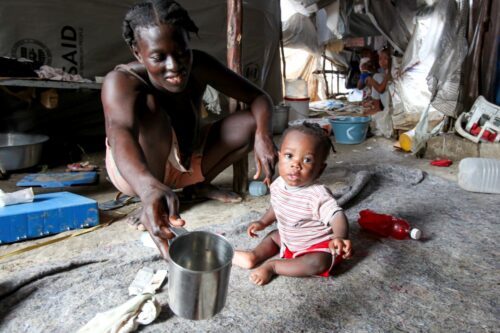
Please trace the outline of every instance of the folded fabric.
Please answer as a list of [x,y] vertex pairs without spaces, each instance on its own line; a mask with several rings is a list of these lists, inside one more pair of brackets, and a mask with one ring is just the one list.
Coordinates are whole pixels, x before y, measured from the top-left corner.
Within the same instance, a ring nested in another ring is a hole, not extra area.
[[1,190],[0,191],[0,207],[3,207],[7,205],[11,205],[20,203],[24,203],[33,202],[34,198],[34,193],[32,188],[30,187],[31,188],[21,190],[14,192],[10,193],[6,193]]
[[161,311],[161,307],[158,302],[154,299],[154,295],[150,293],[145,293],[134,297],[123,304],[105,312],[99,313],[87,323],[87,324],[77,331],[77,333],[127,333],[135,331],[138,327],[139,324],[144,325],[149,324],[155,320]]

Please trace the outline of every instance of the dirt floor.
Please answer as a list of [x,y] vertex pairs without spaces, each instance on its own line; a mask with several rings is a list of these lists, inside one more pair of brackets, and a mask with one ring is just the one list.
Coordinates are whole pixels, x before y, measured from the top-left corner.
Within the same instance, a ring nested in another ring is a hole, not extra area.
[[[139,238],[142,232],[136,230],[126,223],[126,215],[132,213],[139,208],[141,204],[131,204],[122,208],[106,212],[101,212],[100,217],[101,223],[116,221],[110,225],[90,233],[75,237],[21,254],[3,261],[3,268],[0,273],[0,277],[14,270],[50,260],[70,258],[84,249],[93,248],[126,242]],[[371,137],[361,144],[355,145],[335,144],[337,154],[331,154],[327,162],[328,166],[323,177],[334,171],[336,166],[340,166],[344,164],[365,165],[385,163],[416,168],[452,181],[456,181],[458,169],[458,162],[447,168],[431,166],[429,160],[416,158],[412,155],[401,151],[393,147],[393,141],[378,137]],[[253,197],[247,194],[242,203],[236,204],[225,204],[213,201],[208,201],[190,205],[181,205],[181,215],[187,222],[186,229],[191,230],[201,226],[224,223],[253,211],[264,212],[268,205],[269,196]],[[76,186],[61,188],[46,188],[34,187],[35,194],[62,191],[68,191],[88,197],[100,202],[105,202],[114,198],[118,192],[107,179],[104,163],[104,152],[85,156],[87,161],[99,166],[99,183],[91,186]],[[73,232],[69,232],[49,237],[0,246],[0,256],[15,250],[54,239]],[[7,193],[20,189],[15,184],[27,174],[21,173],[13,173],[8,180],[0,180],[0,188]],[[232,182],[232,168],[228,168],[214,181],[215,185],[230,189]],[[249,175],[253,175],[255,171],[252,154],[249,158]],[[61,166],[48,171],[64,171],[66,166]],[[274,141],[279,142],[280,137],[276,136]]]

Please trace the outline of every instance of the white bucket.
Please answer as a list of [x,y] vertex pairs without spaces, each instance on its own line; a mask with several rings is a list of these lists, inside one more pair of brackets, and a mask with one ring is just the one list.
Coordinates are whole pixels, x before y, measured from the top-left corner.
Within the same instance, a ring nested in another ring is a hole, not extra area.
[[284,97],[285,105],[290,106],[288,120],[290,122],[298,119],[309,118],[309,103],[310,99],[309,97],[301,98],[295,98],[286,96]]
[[294,98],[305,98],[309,96],[308,90],[308,86],[306,81],[302,79],[287,79],[285,82],[285,96],[291,97]]

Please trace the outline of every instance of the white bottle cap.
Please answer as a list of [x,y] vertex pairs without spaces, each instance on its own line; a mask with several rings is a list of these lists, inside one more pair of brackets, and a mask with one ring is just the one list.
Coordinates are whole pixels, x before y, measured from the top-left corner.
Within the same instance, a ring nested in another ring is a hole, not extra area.
[[417,240],[421,238],[422,234],[421,230],[417,229],[418,228],[414,228],[410,230],[410,237],[413,239]]

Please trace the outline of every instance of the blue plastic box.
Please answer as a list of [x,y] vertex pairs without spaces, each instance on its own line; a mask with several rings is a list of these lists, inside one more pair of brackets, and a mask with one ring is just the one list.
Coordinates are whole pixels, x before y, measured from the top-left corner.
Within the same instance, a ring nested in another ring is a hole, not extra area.
[[99,223],[99,217],[97,203],[96,201],[79,195],[67,192],[52,193],[35,195],[34,202],[0,207],[0,244],[5,243],[10,243],[22,240],[31,239],[58,233],[69,230],[94,226]]

